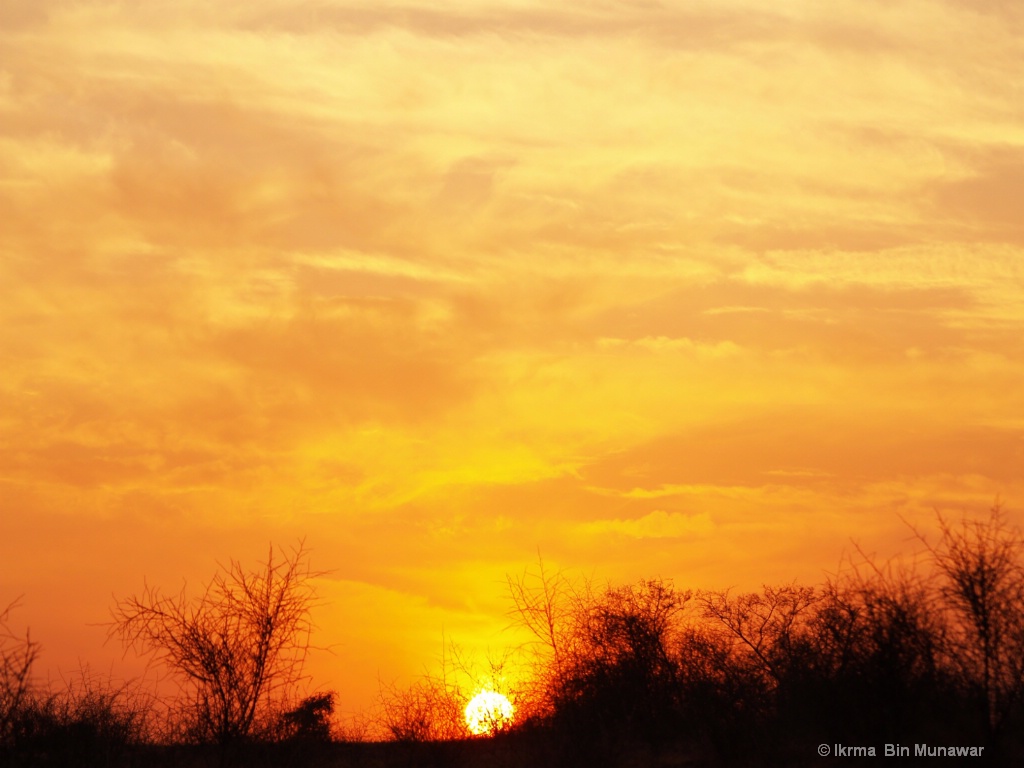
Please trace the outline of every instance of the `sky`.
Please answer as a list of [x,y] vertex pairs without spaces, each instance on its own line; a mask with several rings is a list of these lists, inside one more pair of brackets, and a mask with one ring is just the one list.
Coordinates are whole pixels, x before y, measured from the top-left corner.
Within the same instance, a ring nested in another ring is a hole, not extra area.
[[660,576],[683,588],[757,588],[761,583],[818,582],[858,548],[881,557],[916,547],[911,525],[928,532],[936,514],[983,514],[998,498],[1019,524],[1024,491],[1024,9],[1003,0],[783,0],[769,4],[747,0],[450,0],[444,4],[302,0],[2,0],[0,17],[0,605],[21,597],[12,621],[42,643],[39,678],[57,682],[84,664],[119,678],[137,674],[139,661],[105,638],[113,600],[151,586],[198,586],[230,558],[257,566],[271,543],[286,548],[304,539],[318,577],[317,652],[308,667],[318,687],[337,689],[342,713],[369,712],[381,687],[430,670],[449,640],[479,656],[513,644],[506,579],[537,562],[612,584]]

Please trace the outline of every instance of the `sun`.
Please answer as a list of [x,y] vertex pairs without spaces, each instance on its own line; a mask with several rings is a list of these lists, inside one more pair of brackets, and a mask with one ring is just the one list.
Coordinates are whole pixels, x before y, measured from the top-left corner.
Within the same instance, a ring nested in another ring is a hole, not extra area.
[[465,711],[465,717],[467,728],[475,735],[489,735],[506,728],[510,725],[514,717],[514,709],[508,698],[501,694],[486,689],[472,698],[467,705]]

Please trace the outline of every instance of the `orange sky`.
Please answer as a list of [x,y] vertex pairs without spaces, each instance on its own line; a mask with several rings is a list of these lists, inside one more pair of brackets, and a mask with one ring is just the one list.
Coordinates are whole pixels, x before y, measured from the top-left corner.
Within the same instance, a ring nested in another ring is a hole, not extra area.
[[312,660],[317,684],[339,689],[343,712],[365,711],[383,680],[405,680],[434,663],[444,635],[474,650],[507,644],[504,579],[536,559],[615,581],[663,575],[686,587],[819,579],[857,541],[883,552],[910,546],[901,518],[926,522],[934,509],[984,512],[998,494],[1019,522],[1024,485],[1024,11],[998,0],[590,2],[452,0],[445,5],[331,0],[4,0],[0,23],[0,604],[24,594],[17,616],[44,645],[39,673],[55,678],[85,662],[123,676],[134,667],[102,639],[112,594],[208,578],[218,560],[259,561],[271,540],[285,545],[305,536],[322,579],[319,641],[337,648]]

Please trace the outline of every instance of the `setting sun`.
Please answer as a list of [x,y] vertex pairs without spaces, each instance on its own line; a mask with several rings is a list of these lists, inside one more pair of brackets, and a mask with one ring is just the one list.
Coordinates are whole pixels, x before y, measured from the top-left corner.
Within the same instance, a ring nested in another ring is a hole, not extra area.
[[465,709],[465,718],[467,727],[472,734],[477,735],[492,734],[509,726],[514,718],[514,709],[508,698],[501,694],[491,691],[483,691],[472,698]]

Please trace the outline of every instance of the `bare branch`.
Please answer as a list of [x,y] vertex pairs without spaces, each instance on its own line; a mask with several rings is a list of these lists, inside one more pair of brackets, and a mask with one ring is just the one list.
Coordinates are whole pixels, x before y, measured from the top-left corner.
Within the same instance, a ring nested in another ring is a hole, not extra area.
[[249,736],[258,715],[274,698],[285,696],[302,678],[313,627],[309,615],[317,597],[311,581],[322,573],[310,570],[307,551],[302,542],[283,556],[271,546],[261,570],[247,571],[237,560],[221,566],[197,598],[190,599],[185,588],[173,598],[146,584],[141,594],[116,601],[108,634],[120,639],[125,648],[153,658],[176,673],[189,700],[194,737],[224,744]]

